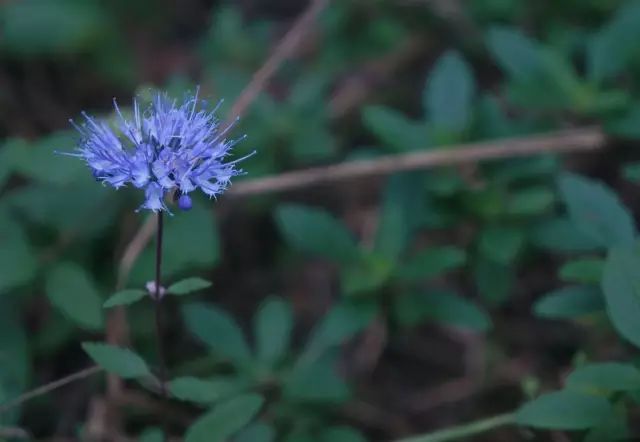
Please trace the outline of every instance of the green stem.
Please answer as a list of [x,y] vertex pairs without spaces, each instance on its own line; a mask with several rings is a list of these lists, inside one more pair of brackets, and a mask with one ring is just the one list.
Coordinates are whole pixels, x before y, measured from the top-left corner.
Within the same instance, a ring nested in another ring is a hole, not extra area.
[[396,441],[397,442],[442,442],[451,441],[491,430],[498,427],[512,424],[514,421],[514,413],[507,413],[453,427],[420,436],[416,436]]

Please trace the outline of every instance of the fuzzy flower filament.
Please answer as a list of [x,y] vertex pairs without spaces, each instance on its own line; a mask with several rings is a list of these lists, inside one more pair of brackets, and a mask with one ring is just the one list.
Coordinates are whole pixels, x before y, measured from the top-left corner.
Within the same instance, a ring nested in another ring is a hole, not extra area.
[[242,173],[235,165],[246,157],[226,162],[232,148],[239,140],[228,140],[224,137],[229,128],[224,128],[215,115],[217,107],[211,110],[198,109],[199,101],[196,94],[188,97],[179,105],[164,94],[159,93],[154,96],[150,105],[142,112],[134,99],[132,119],[128,120],[122,114],[115,100],[114,105],[118,118],[115,130],[104,121],[97,120],[84,113],[85,124],[77,125],[72,122],[81,135],[76,153],[68,154],[83,159],[96,179],[117,189],[128,184],[140,189],[144,189],[145,199],[139,210],[168,211],[164,199],[167,193],[176,191],[180,208],[184,210],[191,208],[191,200],[188,194],[198,188],[211,198],[220,194],[229,186],[231,178]]

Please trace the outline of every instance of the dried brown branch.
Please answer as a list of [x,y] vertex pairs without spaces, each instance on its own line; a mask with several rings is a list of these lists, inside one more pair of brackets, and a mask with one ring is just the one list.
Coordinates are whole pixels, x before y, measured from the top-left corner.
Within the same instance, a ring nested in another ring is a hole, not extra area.
[[226,194],[230,196],[244,196],[280,192],[339,181],[420,169],[517,157],[546,153],[558,153],[578,151],[590,151],[602,148],[605,144],[605,136],[599,128],[582,128],[561,131],[543,135],[539,135],[484,142],[450,146],[446,149],[426,150],[403,154],[387,155],[373,159],[348,162],[334,165],[284,173],[270,177],[249,180],[236,184]]
[[79,371],[34,389],[0,405],[0,414],[1,414],[33,398],[50,392],[64,386],[77,380],[83,379],[104,370],[100,367],[96,366],[92,366]]
[[273,76],[285,60],[291,56],[297,48],[302,40],[303,35],[307,33],[315,20],[320,13],[328,4],[330,0],[312,0],[306,9],[287,33],[280,41],[270,56],[258,71],[255,72],[251,81],[245,88],[234,104],[228,117],[228,121],[233,121],[244,113]]
[[412,37],[408,39],[395,50],[367,63],[355,73],[347,78],[333,94],[329,103],[330,114],[333,119],[340,119],[360,106],[369,96],[402,68],[416,59],[428,49],[428,43],[419,38]]

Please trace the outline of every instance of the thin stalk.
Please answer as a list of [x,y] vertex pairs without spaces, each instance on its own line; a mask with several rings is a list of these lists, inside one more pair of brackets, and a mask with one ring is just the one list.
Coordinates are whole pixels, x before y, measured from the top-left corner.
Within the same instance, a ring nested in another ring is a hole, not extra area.
[[156,255],[155,268],[155,293],[154,298],[155,324],[157,351],[159,370],[160,391],[163,398],[168,399],[168,394],[166,386],[167,374],[167,370],[165,358],[165,354],[163,345],[162,308],[161,279],[162,250],[163,234],[163,211],[158,211],[157,216]]
[[507,413],[453,427],[427,434],[408,438],[396,441],[397,442],[446,442],[461,439],[494,429],[503,426],[512,424],[514,421],[514,413]]

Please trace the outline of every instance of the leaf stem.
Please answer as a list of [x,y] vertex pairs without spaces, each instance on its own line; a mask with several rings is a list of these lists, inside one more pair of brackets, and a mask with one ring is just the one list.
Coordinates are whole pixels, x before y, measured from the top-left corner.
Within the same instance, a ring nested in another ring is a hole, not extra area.
[[424,435],[397,440],[396,442],[444,442],[451,441],[474,435],[480,433],[488,431],[498,427],[512,424],[514,421],[514,413],[507,413],[479,420],[466,424],[456,426]]

